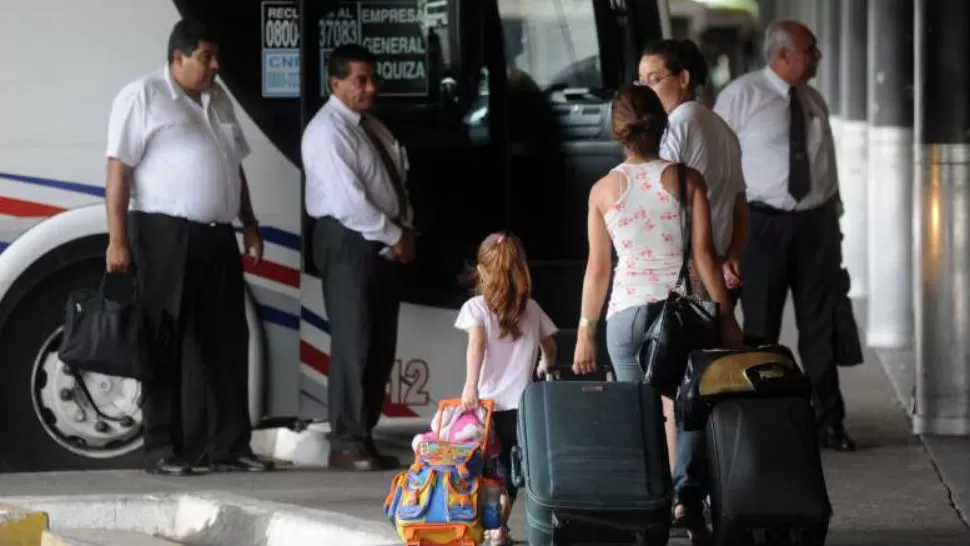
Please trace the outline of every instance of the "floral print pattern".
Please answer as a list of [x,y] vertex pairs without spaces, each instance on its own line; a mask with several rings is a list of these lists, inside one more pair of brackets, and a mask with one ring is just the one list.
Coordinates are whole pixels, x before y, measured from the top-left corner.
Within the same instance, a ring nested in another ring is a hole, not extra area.
[[[628,182],[626,191],[606,214],[604,219],[618,257],[613,279],[613,287],[607,310],[607,317],[625,309],[663,300],[676,286],[681,265],[683,241],[680,221],[681,217],[680,202],[661,184],[661,174],[671,163],[659,159],[651,162],[639,164],[621,164],[613,169],[624,175]],[[700,285],[691,267],[691,281],[695,292]]]

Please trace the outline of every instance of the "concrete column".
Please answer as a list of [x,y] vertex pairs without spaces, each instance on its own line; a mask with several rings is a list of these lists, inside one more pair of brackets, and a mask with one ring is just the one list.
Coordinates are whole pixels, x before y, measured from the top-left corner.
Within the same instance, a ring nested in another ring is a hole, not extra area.
[[850,298],[864,298],[868,295],[866,245],[867,181],[867,45],[867,0],[848,0],[839,2],[842,22],[840,36],[841,55],[840,62],[840,92],[842,123],[838,161],[841,197],[844,205],[844,214],[841,219],[841,226],[844,237],[843,244],[843,262],[851,278]]
[[820,0],[797,0],[793,2],[790,18],[801,22],[813,31],[817,33],[819,29],[819,13],[818,4]]
[[912,338],[913,316],[911,279],[912,273],[913,109],[909,91],[913,74],[913,0],[877,0],[868,3],[868,144],[867,225],[868,263],[867,344],[873,347],[892,348],[908,346]]
[[914,429],[915,433],[970,435],[970,108],[970,71],[967,66],[970,50],[970,3],[938,0],[918,0],[914,20],[916,67],[916,175],[914,234],[915,240],[916,386]]
[[758,0],[759,33],[756,44],[757,48],[758,56],[761,62],[759,66],[762,67],[766,64],[763,53],[764,39],[764,31],[768,24],[778,19],[778,0]]
[[825,98],[830,112],[830,122],[837,151],[839,150],[841,133],[841,119],[840,81],[839,75],[840,63],[840,47],[841,9],[839,5],[839,0],[819,0],[819,23],[816,32],[820,50],[823,56],[819,69],[820,90]]
[[785,19],[791,19],[793,16],[793,2],[796,0],[776,0],[776,14],[775,18],[778,20]]

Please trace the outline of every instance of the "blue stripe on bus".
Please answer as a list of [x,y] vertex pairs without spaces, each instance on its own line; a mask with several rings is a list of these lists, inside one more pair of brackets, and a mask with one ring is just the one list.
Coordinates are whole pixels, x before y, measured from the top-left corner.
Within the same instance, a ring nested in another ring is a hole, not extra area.
[[[301,245],[301,240],[299,235],[284,231],[274,227],[260,226],[260,233],[265,241],[276,244],[289,249],[298,251],[302,250]],[[242,227],[237,227],[236,232],[242,232]]]
[[[54,188],[100,197],[104,197],[104,187],[80,183],[0,172],[0,177],[18,182]],[[302,250],[300,235],[269,226],[261,226],[260,231],[266,241],[279,245],[292,250]]]
[[0,173],[0,178],[4,178],[20,182],[42,186],[56,188],[100,197],[104,197],[104,188],[99,186],[37,177],[27,176],[9,173]]
[[262,320],[288,328],[293,329],[299,329],[300,319],[304,320],[325,333],[330,334],[330,328],[329,324],[325,319],[309,310],[305,307],[301,307],[301,317],[292,314],[263,304],[257,305],[259,315]]
[[314,313],[305,307],[302,307],[301,312],[301,318],[312,325],[330,335],[330,327],[328,322],[322,317]]
[[290,313],[271,307],[261,304],[257,305],[258,314],[261,320],[281,326],[289,329],[298,330],[300,322],[299,317]]

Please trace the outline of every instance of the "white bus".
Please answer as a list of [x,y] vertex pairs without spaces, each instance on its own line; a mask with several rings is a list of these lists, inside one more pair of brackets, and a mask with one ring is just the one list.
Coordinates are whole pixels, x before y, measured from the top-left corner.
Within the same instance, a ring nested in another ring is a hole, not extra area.
[[[439,398],[458,396],[464,379],[464,337],[451,326],[466,292],[455,280],[483,236],[496,229],[510,229],[522,237],[529,250],[537,286],[535,296],[563,329],[563,359],[570,358],[570,329],[577,318],[585,253],[585,200],[589,185],[620,159],[619,150],[609,139],[608,106],[614,88],[634,78],[636,49],[661,35],[661,10],[656,0],[609,2],[578,0],[319,1],[257,0],[5,0],[0,25],[0,49],[7,52],[0,78],[0,446],[0,472],[131,467],[139,462],[141,440],[140,385],[135,381],[86,373],[89,401],[56,356],[68,293],[81,287],[96,287],[103,275],[107,228],[103,203],[107,117],[112,99],[125,83],[164,64],[169,31],[180,16],[196,16],[218,33],[221,50],[220,82],[230,93],[253,151],[244,164],[266,247],[261,264],[245,263],[250,341],[250,415],[256,428],[326,420],[329,326],[315,269],[307,251],[311,221],[303,215],[299,144],[302,126],[322,103],[322,62],[330,48],[349,40],[367,44],[393,35],[423,40],[420,50],[388,50],[379,60],[386,81],[380,114],[410,150],[410,182],[422,235],[417,262],[409,269],[399,329],[398,362],[388,385],[385,418],[429,418]],[[532,77],[539,89],[512,91],[505,76],[513,68]],[[433,6],[434,26],[447,47],[427,41],[425,16]],[[392,19],[373,16],[377,9],[400,9]],[[515,19],[514,41],[505,34],[504,21]],[[504,54],[511,40],[517,49]]]

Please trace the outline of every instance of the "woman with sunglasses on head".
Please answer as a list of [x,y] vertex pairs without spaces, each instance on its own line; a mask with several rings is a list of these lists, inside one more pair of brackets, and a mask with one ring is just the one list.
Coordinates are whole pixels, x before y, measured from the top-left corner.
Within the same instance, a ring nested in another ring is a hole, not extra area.
[[[707,184],[707,193],[710,206],[713,243],[725,284],[732,293],[732,310],[741,284],[740,260],[748,239],[749,222],[739,143],[734,131],[713,111],[698,101],[696,91],[705,85],[708,73],[706,62],[697,47],[689,40],[658,40],[646,46],[639,64],[639,85],[649,86],[660,98],[668,115],[668,127],[660,146],[660,156],[665,160],[684,163],[702,173]],[[677,447],[671,459],[675,493],[675,523],[691,529],[703,524],[702,503],[707,494],[705,453],[703,431],[685,431],[674,421],[672,400],[664,399],[668,445]]]

